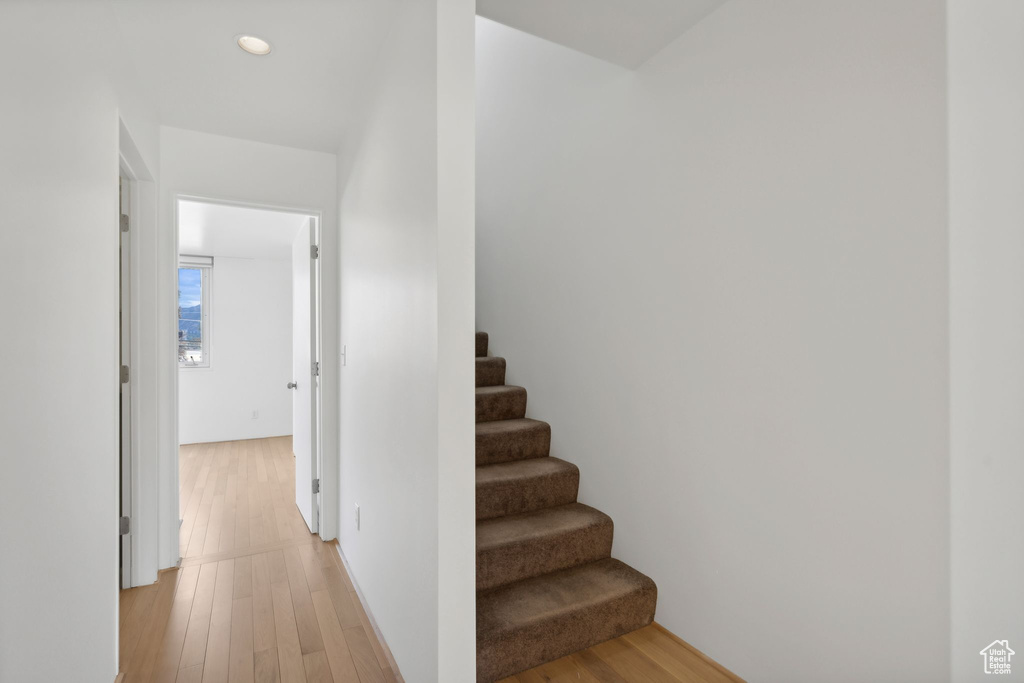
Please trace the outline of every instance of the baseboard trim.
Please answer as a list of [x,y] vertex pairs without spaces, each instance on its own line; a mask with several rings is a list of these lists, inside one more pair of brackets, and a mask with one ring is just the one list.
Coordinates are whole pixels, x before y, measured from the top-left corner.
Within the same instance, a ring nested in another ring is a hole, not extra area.
[[332,540],[327,543],[333,545],[342,569],[348,576],[355,594],[362,608],[360,616],[365,616],[367,624],[373,632],[381,649],[383,655],[397,683],[405,683],[398,666],[388,645],[373,616],[369,606],[359,587],[351,568],[337,540]]

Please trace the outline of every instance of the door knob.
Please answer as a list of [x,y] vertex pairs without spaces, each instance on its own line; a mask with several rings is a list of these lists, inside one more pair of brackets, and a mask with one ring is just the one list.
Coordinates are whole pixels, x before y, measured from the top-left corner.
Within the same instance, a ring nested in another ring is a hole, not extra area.
[[297,383],[293,381],[287,384],[287,388],[289,389],[293,389],[297,388]]

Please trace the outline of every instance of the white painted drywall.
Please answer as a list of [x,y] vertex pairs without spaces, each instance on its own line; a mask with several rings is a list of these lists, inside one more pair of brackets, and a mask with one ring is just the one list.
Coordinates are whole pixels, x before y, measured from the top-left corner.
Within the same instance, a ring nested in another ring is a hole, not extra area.
[[[364,124],[339,151],[339,193],[342,234],[342,331],[348,359],[342,373],[341,521],[339,539],[356,579],[406,681],[463,683],[475,680],[473,407],[472,210],[473,118],[472,83],[473,3],[462,0],[421,1],[402,5],[374,73],[376,89],[360,119]],[[355,526],[355,506],[360,505],[361,530]]]
[[292,280],[290,260],[282,260],[215,257],[211,275],[211,329],[210,368],[179,368],[179,441],[183,444],[260,438],[292,434],[292,392],[285,387],[292,378]]
[[0,680],[39,683],[55,681],[112,681],[117,672],[118,586],[118,214],[119,116],[139,146],[139,161],[156,174],[156,115],[131,71],[117,59],[120,39],[107,2],[13,2],[0,5],[0,89],[4,93],[0,116],[0,253],[6,257],[0,276],[0,321],[7,359],[0,374],[0,430],[2,434],[0,490]]
[[[177,248],[174,237],[174,198],[181,194],[246,203],[323,212],[321,243],[323,279],[322,283],[323,460],[323,476],[327,486],[337,480],[339,343],[337,204],[336,155],[309,151],[161,126],[160,131],[161,159],[159,280],[163,345],[158,349],[163,371],[161,384],[160,521],[160,567],[173,566],[178,560],[177,429],[173,414],[177,399],[176,324],[176,282]],[[326,494],[321,535],[328,539],[335,537],[337,514],[332,496]]]
[[1006,640],[1017,653],[1012,662],[1016,677],[1024,666],[1024,551],[1024,458],[1024,353],[1024,228],[1024,91],[1018,86],[1024,73],[1024,4],[1010,0],[989,1],[952,0],[948,1],[952,405],[951,409],[952,535],[952,679],[957,682],[986,681],[979,652],[995,639]]
[[553,424],[552,454],[581,466],[581,500],[610,514],[617,527],[613,554],[653,577],[659,587],[658,621],[744,678],[759,681],[949,681],[949,537],[945,24],[943,3],[910,0],[900,3],[735,0],[724,5],[637,71],[621,69],[485,20],[478,20],[477,324],[491,335],[491,352],[508,358],[508,381],[528,388],[528,414]]
[[475,2],[471,0],[441,0],[437,6],[437,177],[438,415],[438,681],[474,681],[476,668],[475,517],[475,335],[475,46]]

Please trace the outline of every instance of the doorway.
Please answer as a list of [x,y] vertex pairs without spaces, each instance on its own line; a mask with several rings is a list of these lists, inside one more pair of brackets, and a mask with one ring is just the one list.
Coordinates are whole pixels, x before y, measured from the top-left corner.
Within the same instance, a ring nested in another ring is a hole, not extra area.
[[[265,206],[181,195],[175,199],[178,246],[178,403],[180,555],[184,560],[247,547],[275,537],[282,502],[299,512],[306,533],[318,533],[320,524],[321,416],[320,357],[321,339],[320,269],[319,264],[320,214],[314,211]],[[294,476],[294,488],[285,502],[281,486],[265,491],[259,487],[266,479],[279,483]],[[274,471],[284,460],[264,454],[263,449],[291,455],[288,473]],[[259,515],[271,499],[278,512]],[[260,531],[249,528],[248,513]]]

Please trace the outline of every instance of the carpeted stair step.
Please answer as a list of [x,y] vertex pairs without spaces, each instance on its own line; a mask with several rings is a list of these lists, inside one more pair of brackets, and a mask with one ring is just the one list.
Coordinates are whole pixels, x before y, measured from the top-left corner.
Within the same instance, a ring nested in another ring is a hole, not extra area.
[[646,626],[653,621],[657,596],[656,586],[651,579],[617,560],[610,558],[523,581],[480,594],[477,598],[477,683],[489,683]]
[[488,334],[484,332],[476,332],[475,342],[476,348],[476,357],[483,357],[487,356],[488,350]]
[[476,518],[480,520],[523,513],[572,503],[576,501],[579,484],[579,470],[575,465],[553,457],[546,457],[485,466],[476,468]]
[[480,466],[548,456],[550,447],[551,429],[547,422],[528,419],[515,419],[477,423],[476,428],[476,464]]
[[496,386],[505,384],[506,362],[504,358],[492,356],[476,358],[476,387]]
[[526,390],[521,387],[506,385],[476,388],[476,423],[502,420],[519,419],[525,416],[527,397]]
[[477,550],[477,590],[481,591],[551,572],[609,557],[612,545],[613,525],[611,518],[597,510],[578,502],[562,506],[477,522],[476,544]]

